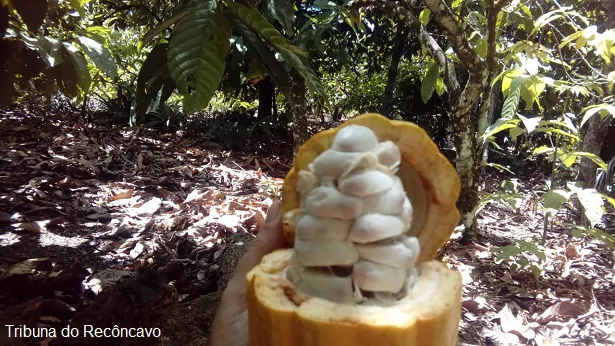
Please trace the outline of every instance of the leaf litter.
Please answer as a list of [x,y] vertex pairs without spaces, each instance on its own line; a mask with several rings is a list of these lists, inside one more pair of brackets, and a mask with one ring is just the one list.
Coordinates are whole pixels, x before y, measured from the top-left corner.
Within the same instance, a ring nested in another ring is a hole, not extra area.
[[[201,135],[181,132],[159,133],[139,128],[131,129],[85,122],[69,109],[45,109],[32,106],[8,108],[0,112],[0,179],[0,325],[8,324],[62,328],[67,325],[162,327],[162,336],[157,345],[204,345],[221,293],[233,273],[235,265],[261,226],[272,200],[280,197],[282,178],[291,165],[290,144],[272,145],[266,153],[253,150],[228,151]],[[459,345],[615,345],[615,285],[613,252],[595,240],[571,237],[571,213],[560,213],[548,230],[543,261],[528,252],[526,257],[542,263],[540,276],[510,260],[498,260],[497,248],[521,240],[536,244],[536,236],[542,234],[543,213],[536,208],[535,177],[521,184],[522,205],[515,212],[498,203],[487,205],[479,217],[480,235],[471,245],[459,245],[460,232],[455,232],[438,257],[463,276],[462,313],[459,335]],[[91,345],[97,341],[33,338],[20,340],[24,344],[59,345]],[[0,335],[0,345],[11,343],[5,332]],[[144,341],[124,340],[126,345],[141,345]],[[493,188],[487,180],[485,192]],[[612,212],[604,218],[613,221]]]
[[[94,125],[68,126],[82,121],[75,115],[49,114],[45,109],[28,106],[4,109],[0,114],[1,146],[0,153],[0,251],[0,318],[6,324],[53,327],[58,330],[65,326],[92,325],[161,326],[165,328],[160,344],[177,344],[181,339],[187,344],[200,344],[205,341],[219,297],[239,258],[264,221],[267,209],[279,195],[282,179],[293,158],[253,153],[223,151],[214,142],[210,151],[205,139],[199,138],[200,146],[192,145],[196,138],[179,133],[157,134],[153,131]],[[75,344],[75,340],[46,340],[22,339],[25,344],[46,343],[52,345]],[[0,344],[16,341],[0,339]]]
[[[473,244],[459,245],[460,234],[457,230],[440,253],[440,258],[461,273],[463,282],[462,317],[460,328],[460,345],[615,345],[615,257],[612,250],[600,242],[589,238],[573,238],[570,230],[577,216],[570,210],[560,212],[547,231],[543,260],[529,251],[523,252],[525,260],[542,268],[538,274],[521,265],[524,260],[517,255],[499,262],[497,248],[507,246],[514,242],[524,241],[532,245],[528,250],[539,247],[544,229],[543,212],[536,207],[537,197],[533,193],[539,177],[529,177],[521,186],[522,203],[516,211],[501,203],[488,204],[479,216],[479,234]],[[487,180],[484,191],[489,192],[498,182]],[[607,232],[614,234],[613,223],[607,223]]]

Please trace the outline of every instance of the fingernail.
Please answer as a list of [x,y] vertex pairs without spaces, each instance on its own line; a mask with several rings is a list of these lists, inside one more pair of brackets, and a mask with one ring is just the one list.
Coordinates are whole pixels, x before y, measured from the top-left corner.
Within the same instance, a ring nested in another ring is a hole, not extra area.
[[267,212],[267,217],[266,215],[265,223],[268,224],[273,222],[278,219],[279,215],[281,211],[281,205],[280,201],[274,201],[269,208]]

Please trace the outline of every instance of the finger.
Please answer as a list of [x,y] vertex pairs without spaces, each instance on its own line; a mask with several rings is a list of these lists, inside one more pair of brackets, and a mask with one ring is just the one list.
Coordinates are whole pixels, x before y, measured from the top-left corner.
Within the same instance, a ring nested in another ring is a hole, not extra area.
[[231,340],[231,336],[243,337],[246,341],[248,337],[246,333],[247,325],[247,319],[245,293],[245,282],[247,273],[255,266],[259,264],[263,256],[277,249],[285,246],[285,242],[282,231],[281,204],[275,200],[268,210],[266,219],[252,243],[237,265],[233,277],[229,282],[221,298],[220,306],[213,322],[209,345],[241,345],[245,342],[235,342]]
[[277,249],[285,247],[285,240],[283,236],[282,227],[281,203],[278,201],[274,201],[268,210],[266,219],[264,223],[261,227],[257,235],[244,255],[240,260],[235,270],[234,276],[244,279],[248,272],[255,266],[259,264],[263,256]]

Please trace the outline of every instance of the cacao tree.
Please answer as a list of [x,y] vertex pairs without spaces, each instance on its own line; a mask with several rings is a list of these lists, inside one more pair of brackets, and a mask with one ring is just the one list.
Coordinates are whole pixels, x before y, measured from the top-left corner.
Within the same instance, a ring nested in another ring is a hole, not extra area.
[[[585,18],[586,34],[589,38],[580,38],[584,46],[589,39],[594,41],[600,55],[608,59],[610,43],[608,30],[600,40],[595,40],[595,26],[589,25],[588,19],[569,8],[563,8],[556,2],[537,2],[530,4],[508,0],[482,2],[425,0],[420,15],[416,16],[416,6],[405,1],[387,2],[358,1],[354,6],[361,11],[381,10],[400,20],[417,33],[427,59],[421,92],[425,103],[437,91],[439,95],[444,92],[447,97],[455,146],[457,153],[455,162],[462,181],[462,194],[458,205],[464,214],[463,221],[466,231],[464,239],[471,239],[476,230],[476,212],[479,207],[480,168],[483,158],[483,148],[488,145],[498,145],[494,141],[494,135],[510,128],[514,138],[528,128],[549,134],[561,129],[554,129],[547,123],[537,123],[538,119],[526,120],[527,116],[517,114],[518,104],[522,101],[527,111],[542,110],[539,99],[547,87],[553,87],[561,94],[570,91],[576,94],[604,88],[592,82],[587,85],[566,81],[561,81],[537,72],[542,63],[556,70],[565,67],[564,76],[576,72],[572,66],[567,66],[557,55],[565,45],[561,42],[574,32],[567,33],[558,39],[543,39],[557,30],[551,23],[555,19]],[[496,87],[500,88],[506,99],[503,105],[502,114],[497,120],[494,99],[500,92]],[[446,42],[438,42],[434,37],[429,22],[434,22],[447,38]],[[595,154],[587,153],[573,156],[577,158],[593,158],[597,161]],[[566,42],[578,39],[582,27],[575,23],[577,34]],[[609,80],[608,73],[601,73],[598,78],[605,82]],[[467,72],[467,79],[458,73],[460,66]],[[600,108],[601,115],[609,112],[605,108]],[[545,42],[537,45],[537,39]]]
[[[425,0],[423,9],[418,17],[414,15],[410,4],[406,2],[388,2],[365,1],[358,3],[357,8],[363,11],[380,9],[403,22],[416,33],[425,53],[430,57],[423,82],[421,94],[425,103],[436,90],[442,93],[446,90],[452,129],[457,156],[455,161],[457,170],[462,180],[462,193],[458,203],[463,215],[463,222],[467,230],[466,234],[470,236],[474,234],[476,223],[475,213],[472,212],[479,201],[478,189],[480,181],[479,170],[483,145],[479,141],[479,134],[483,133],[487,125],[491,101],[491,81],[498,75],[496,48],[497,16],[509,2],[505,0],[493,1],[465,6],[463,1],[448,2],[437,0]],[[447,39],[444,45],[438,42],[426,28],[431,17],[435,21]],[[484,21],[477,31],[461,19],[466,11],[479,14]],[[459,64],[467,71],[469,76],[463,88],[456,71]]]
[[[499,250],[498,259],[515,261],[517,267],[528,267],[538,278],[542,273],[541,263],[545,261],[544,245],[552,219],[567,205],[582,212],[583,219],[572,230],[573,236],[587,236],[602,240],[610,249],[615,249],[615,238],[603,230],[601,224],[606,202],[615,206],[615,199],[596,189],[598,185],[582,176],[587,160],[597,167],[601,177],[614,175],[613,165],[607,165],[600,155],[602,128],[608,129],[608,122],[614,113],[612,92],[615,81],[612,65],[615,54],[615,29],[602,21],[608,12],[604,7],[586,8],[573,1],[566,3],[543,1],[527,5],[516,3],[515,20],[519,29],[515,36],[515,42],[502,49],[504,70],[493,82],[500,81],[505,100],[500,117],[481,135],[484,142],[497,146],[496,134],[506,133],[512,146],[527,140],[542,144],[524,146],[531,155],[527,158],[544,157],[550,165],[550,172],[539,192],[540,203],[544,209],[543,231],[536,243],[516,242]],[[503,197],[515,199],[509,192],[498,195],[485,195],[476,209],[475,213],[485,205]],[[534,255],[538,262],[529,260],[528,254]],[[596,174],[594,168],[590,175]]]
[[[143,39],[143,46],[149,44],[156,34],[175,23],[169,42],[156,44],[140,71],[138,87],[138,113],[145,109],[161,93],[161,99],[157,102],[164,102],[175,87],[182,96],[185,111],[189,114],[205,108],[219,86],[225,72],[225,58],[229,52],[231,39],[235,35],[242,38],[242,44],[248,49],[254,50],[256,59],[267,71],[281,88],[283,92],[288,93],[288,72],[282,61],[295,70],[306,81],[306,85],[310,91],[322,97],[326,96],[316,75],[309,65],[307,54],[289,42],[255,7],[234,1],[217,1],[201,0],[194,7],[170,18],[157,27]],[[281,11],[276,13],[280,22],[287,23],[293,14]],[[275,53],[279,53],[280,59],[276,58]]]

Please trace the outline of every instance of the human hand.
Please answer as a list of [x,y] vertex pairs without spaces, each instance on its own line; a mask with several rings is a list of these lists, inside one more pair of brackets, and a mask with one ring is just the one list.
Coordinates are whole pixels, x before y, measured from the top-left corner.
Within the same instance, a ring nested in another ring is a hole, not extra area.
[[215,316],[210,335],[207,342],[208,346],[249,346],[249,336],[246,294],[246,274],[254,267],[259,264],[263,256],[273,251],[285,247],[285,242],[282,231],[281,203],[275,200],[268,210],[265,222],[262,226],[246,252],[238,262],[234,275],[229,281],[221,297],[220,304]]

